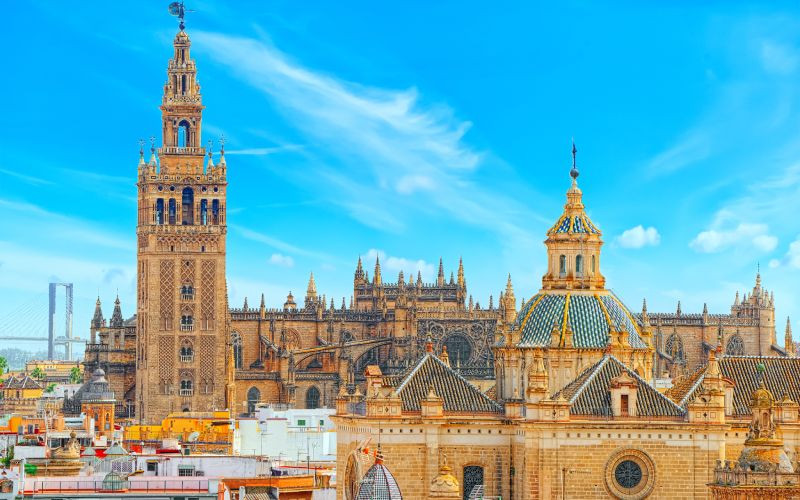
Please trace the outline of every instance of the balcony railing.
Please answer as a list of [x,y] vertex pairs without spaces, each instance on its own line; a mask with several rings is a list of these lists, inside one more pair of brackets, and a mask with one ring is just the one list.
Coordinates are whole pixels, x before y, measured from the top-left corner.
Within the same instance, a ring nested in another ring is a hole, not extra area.
[[194,325],[192,324],[183,324],[180,326],[180,330],[183,331],[193,331],[194,327]]
[[183,363],[191,363],[193,360],[193,355],[180,355],[180,361]]
[[194,294],[192,293],[189,293],[185,294],[181,294],[181,300],[185,301],[189,301],[194,300]]
[[193,394],[193,389],[180,389],[179,392],[180,396],[186,396],[186,397],[194,395]]

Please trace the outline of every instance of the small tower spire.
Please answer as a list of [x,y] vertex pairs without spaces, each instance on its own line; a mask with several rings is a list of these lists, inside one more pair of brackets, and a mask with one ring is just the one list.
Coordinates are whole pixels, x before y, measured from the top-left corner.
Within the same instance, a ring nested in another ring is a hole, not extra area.
[[444,285],[445,279],[443,264],[442,258],[440,256],[439,265],[437,279],[437,285],[441,287],[442,286]]
[[98,328],[103,327],[104,319],[101,307],[101,301],[99,295],[98,296],[96,302],[95,310],[91,324],[92,328]]
[[114,303],[114,307],[111,319],[110,318],[109,326],[115,328],[119,328],[123,326],[123,318],[121,310],[119,296],[117,295]]
[[308,287],[306,290],[306,298],[313,298],[317,296],[317,285],[314,281],[314,273],[312,272],[308,279]]
[[572,168],[570,171],[570,175],[573,179],[573,183],[576,183],[579,173],[576,162],[577,149],[573,138],[572,145]]
[[792,334],[790,319],[787,315],[785,331],[785,349],[788,355],[795,356],[796,352]]
[[464,274],[463,259],[461,256],[459,259],[459,265],[457,273],[457,281],[458,285],[462,290],[466,288],[465,279]]
[[379,256],[376,255],[376,261],[374,270],[373,283],[376,285],[382,285],[381,269],[379,260]]
[[354,284],[359,284],[365,280],[365,274],[363,269],[361,257],[359,255],[356,269],[354,275]]

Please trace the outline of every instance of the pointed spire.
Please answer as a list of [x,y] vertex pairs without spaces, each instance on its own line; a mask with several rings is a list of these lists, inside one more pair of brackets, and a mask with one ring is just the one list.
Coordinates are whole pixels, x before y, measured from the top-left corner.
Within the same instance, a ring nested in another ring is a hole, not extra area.
[[334,300],[333,296],[330,300],[330,308],[329,308],[332,312],[335,309]]
[[382,283],[381,270],[380,265],[379,258],[376,254],[376,261],[374,270],[373,283],[377,285],[383,284]]
[[452,285],[454,285],[455,284],[454,275],[452,271],[451,271],[449,284]]
[[724,341],[724,335],[723,322],[722,317],[720,317],[718,323],[718,327],[717,340],[718,346],[722,345]]
[[102,313],[100,297],[98,296],[96,301],[96,305],[93,317],[91,324],[92,328],[96,329],[102,327],[104,322],[104,318]]
[[361,257],[359,255],[358,259],[357,266],[355,273],[355,279],[357,280],[364,279],[364,270],[363,270]]
[[114,305],[112,316],[109,323],[110,327],[119,328],[123,326],[123,320],[120,303],[119,296],[117,295]]
[[737,289],[735,296],[734,306],[738,306],[740,303],[739,291]]
[[579,175],[579,172],[577,166],[576,159],[577,149],[574,140],[572,142],[572,168],[570,171],[570,175],[575,183]]
[[398,281],[397,279],[398,288],[403,289],[405,286],[405,279],[403,271],[401,269],[398,274]]
[[248,301],[247,297],[244,298],[243,309],[245,312],[249,310]]
[[457,274],[457,281],[459,288],[464,289],[466,288],[465,279],[464,274],[463,259],[461,256],[459,259],[459,264]]
[[643,298],[642,310],[641,317],[642,320],[642,324],[645,329],[649,329],[650,325],[648,311],[647,312],[647,307],[646,298]]
[[678,299],[677,306],[676,314],[679,316],[682,314],[681,309],[681,303]]
[[312,298],[316,297],[317,293],[316,285],[315,282],[313,272],[312,273],[311,271],[310,276],[308,283],[306,297],[308,298]]
[[351,295],[350,300],[349,308],[352,309],[354,308],[354,299],[353,295]]
[[793,339],[791,325],[789,316],[787,316],[785,331],[785,340],[786,346],[792,345],[793,347]]
[[220,154],[219,166],[223,166],[226,164],[225,157],[225,152],[224,148],[225,142],[224,134],[221,134],[220,139],[220,147],[221,145]]
[[157,157],[155,151],[156,151],[155,144],[155,137],[151,136],[150,140],[151,144],[151,148],[150,149],[151,153],[151,157],[149,162],[149,166],[151,166],[155,167],[157,164]]
[[265,297],[264,293],[261,294],[260,309],[265,309]]
[[341,310],[346,310],[346,300],[344,296],[342,297]]
[[704,302],[703,311],[702,315],[707,316],[708,314],[708,310],[707,303]]
[[474,306],[473,299],[472,295],[469,295],[468,308],[471,312],[473,310]]
[[443,286],[444,284],[445,278],[442,259],[440,256],[439,265],[437,279],[437,285],[439,286]]
[[507,280],[506,295],[507,297],[509,294],[513,295],[513,287],[511,275],[509,272]]
[[139,161],[139,165],[138,163],[139,168],[145,167],[146,165],[144,158],[144,140],[140,138],[139,142],[140,146],[139,155],[140,156]]
[[494,296],[490,294],[489,299],[489,310],[493,310],[494,308],[493,297]]
[[213,150],[212,152],[213,145],[213,141],[209,139],[208,142],[208,154],[207,171],[209,171],[214,168],[213,155]]
[[416,285],[417,287],[421,287],[423,283],[422,280],[421,276],[421,272],[419,269],[418,271]]
[[760,267],[760,263],[761,262],[757,263],[757,273],[755,283],[755,288],[756,290],[760,289],[761,285]]

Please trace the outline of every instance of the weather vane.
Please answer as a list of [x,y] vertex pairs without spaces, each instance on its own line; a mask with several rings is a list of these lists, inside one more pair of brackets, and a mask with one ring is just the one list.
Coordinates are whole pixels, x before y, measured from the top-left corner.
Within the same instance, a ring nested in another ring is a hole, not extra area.
[[186,12],[192,12],[194,11],[185,9],[184,2],[180,1],[181,2],[173,2],[168,6],[168,10],[170,14],[179,18],[179,27],[182,32],[184,30],[185,26],[184,20]]

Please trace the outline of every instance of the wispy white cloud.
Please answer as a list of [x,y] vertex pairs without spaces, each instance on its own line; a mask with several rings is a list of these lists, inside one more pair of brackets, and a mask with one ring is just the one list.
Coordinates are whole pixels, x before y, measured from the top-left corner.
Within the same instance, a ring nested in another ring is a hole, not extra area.
[[0,174],[1,174],[15,178],[32,185],[50,185],[54,183],[49,180],[24,174],[11,170],[4,169],[0,168]]
[[273,155],[279,153],[297,151],[302,150],[304,146],[291,144],[292,145],[287,145],[271,147],[253,148],[248,148],[228,150],[224,151],[226,155],[240,155],[263,156]]
[[670,174],[707,158],[710,153],[710,144],[708,135],[699,128],[690,132],[680,139],[674,144],[665,150],[659,153],[648,162],[646,169],[649,176],[654,177]]
[[783,43],[772,40],[763,40],[760,49],[760,56],[761,62],[765,70],[769,72],[783,75],[793,73],[796,69],[800,60],[800,56],[796,48]]
[[690,243],[690,247],[701,253],[715,253],[731,247],[743,246],[750,247],[763,252],[773,251],[779,240],[769,233],[769,229],[766,224],[740,223],[738,225],[726,229],[718,228],[701,231]]
[[786,254],[780,259],[772,259],[769,263],[769,268],[788,267],[794,269],[800,269],[800,235],[798,235],[796,239],[790,243]]
[[249,240],[259,242],[286,253],[321,259],[322,260],[329,260],[332,258],[327,254],[305,249],[296,246],[266,234],[237,225],[229,225],[229,228],[233,229],[238,232],[241,236]]
[[645,246],[657,246],[660,242],[660,235],[655,227],[644,228],[643,225],[638,225],[623,232],[616,240],[621,247],[628,248],[641,248]]
[[269,257],[269,262],[272,264],[283,267],[288,267],[290,268],[294,266],[294,260],[291,256],[283,255],[278,253],[274,253]]
[[[282,175],[295,175],[304,186],[314,185],[328,200],[362,223],[385,230],[403,231],[409,213],[416,211],[435,211],[473,226],[478,226],[517,241],[527,236],[526,229],[514,221],[535,218],[502,189],[495,189],[473,178],[487,155],[470,146],[464,138],[472,123],[457,118],[446,106],[423,103],[416,89],[390,90],[353,83],[306,68],[267,42],[215,33],[199,32],[193,37],[202,50],[273,101],[293,125],[307,135],[315,151],[308,151],[312,171],[282,171]],[[333,167],[328,160],[348,165],[346,169]]]
[[[407,258],[388,255],[385,251],[373,248],[366,252],[364,261],[367,263],[367,269],[371,269],[368,263],[373,262],[378,258],[380,258],[381,269],[387,279],[391,279],[402,270],[405,274],[407,280],[410,274],[413,278],[419,271],[422,275],[423,279],[430,280],[435,274],[435,268],[433,264],[421,259],[416,260]],[[393,275],[388,278],[389,273]]]

